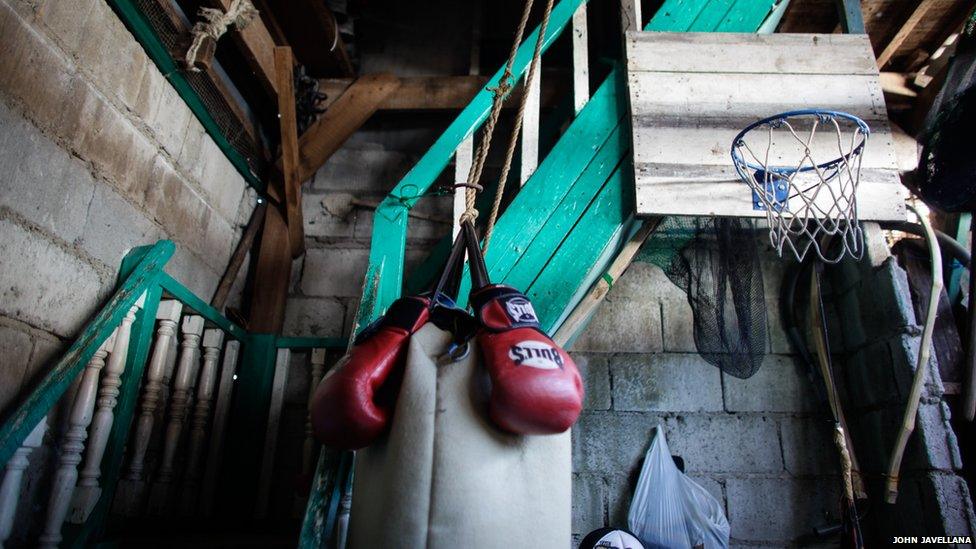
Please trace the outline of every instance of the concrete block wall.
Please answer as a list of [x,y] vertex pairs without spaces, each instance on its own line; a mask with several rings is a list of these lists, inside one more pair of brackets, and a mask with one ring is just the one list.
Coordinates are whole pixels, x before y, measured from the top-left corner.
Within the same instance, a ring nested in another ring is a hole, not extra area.
[[[765,362],[753,377],[744,381],[727,375],[701,358],[694,348],[692,314],[685,295],[657,266],[636,261],[617,282],[587,328],[570,350],[584,373],[588,393],[584,412],[573,432],[574,487],[574,540],[605,524],[626,527],[628,510],[642,462],[657,426],[662,426],[673,454],[683,457],[687,473],[721,502],[731,525],[733,545],[743,547],[782,547],[819,527],[838,522],[839,472],[830,425],[825,420],[809,383],[792,356],[776,314],[769,315],[770,334]],[[765,249],[762,263],[765,286],[773,314],[782,276],[782,261]]]
[[166,270],[203,298],[209,299],[253,206],[254,194],[104,0],[0,0],[0,139],[0,251],[5,259],[0,266],[0,411],[24,393],[105,300],[114,287],[119,262],[131,247],[152,243],[163,237],[176,241],[177,253]]
[[951,412],[943,398],[944,390],[935,356],[929,362],[915,429],[910,439],[902,465],[899,497],[895,505],[882,504],[880,497],[883,493],[882,481],[887,472],[890,452],[903,419],[904,410],[914,375],[921,332],[920,319],[915,318],[906,273],[878,242],[883,238],[875,226],[870,226],[866,236],[874,245],[869,247],[869,258],[859,264],[849,261],[828,272],[827,279],[834,297],[827,314],[833,319],[831,347],[841,364],[846,388],[848,419],[858,457],[869,478],[868,490],[872,506],[884,512],[872,513],[867,532],[877,541],[886,541],[891,534],[910,536],[972,536],[976,531],[976,520],[967,484],[960,475],[962,464],[956,437],[950,424]]

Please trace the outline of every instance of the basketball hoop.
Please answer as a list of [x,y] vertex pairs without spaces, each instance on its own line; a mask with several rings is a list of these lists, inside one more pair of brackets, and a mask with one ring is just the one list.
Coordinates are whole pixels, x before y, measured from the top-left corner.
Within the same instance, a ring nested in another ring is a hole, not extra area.
[[[860,175],[861,159],[870,130],[864,121],[851,114],[826,110],[812,109],[786,112],[757,121],[744,129],[733,140],[731,155],[739,176],[752,189],[754,209],[764,211],[768,220],[771,243],[781,258],[786,247],[801,262],[811,247],[823,262],[837,263],[847,255],[859,260],[863,253],[862,232],[858,222],[856,196]],[[817,158],[833,158],[826,162]],[[829,241],[838,241],[831,245],[826,249]]]

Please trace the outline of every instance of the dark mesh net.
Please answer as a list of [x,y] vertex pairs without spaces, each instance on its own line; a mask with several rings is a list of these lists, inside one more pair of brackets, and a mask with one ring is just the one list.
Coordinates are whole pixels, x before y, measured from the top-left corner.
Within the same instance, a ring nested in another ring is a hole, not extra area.
[[764,289],[756,233],[752,221],[735,218],[671,218],[665,219],[642,253],[644,259],[661,267],[672,282],[685,292],[693,313],[695,346],[702,357],[728,374],[743,379],[751,377],[759,368],[766,353],[767,327]]

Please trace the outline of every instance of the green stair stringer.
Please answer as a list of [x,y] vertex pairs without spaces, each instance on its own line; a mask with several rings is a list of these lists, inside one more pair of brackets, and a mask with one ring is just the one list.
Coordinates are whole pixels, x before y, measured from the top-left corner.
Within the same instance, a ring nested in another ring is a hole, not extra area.
[[[623,69],[615,66],[498,220],[486,258],[491,280],[520,287],[532,300],[545,329],[552,334],[613,260],[618,250],[636,229],[634,214],[634,187],[626,75]],[[374,222],[370,259],[356,324],[360,328],[376,318],[401,294],[407,225],[407,213],[447,165],[458,145],[482,124],[490,107],[490,93],[481,92],[379,206]],[[649,31],[690,32],[756,32],[770,13],[776,0],[666,0],[645,28]],[[299,544],[302,548],[323,547],[334,530],[336,491],[318,493],[313,486]],[[444,240],[406,286],[413,291],[421,288],[442,266],[451,244]],[[547,47],[563,29],[582,0],[564,0],[555,7],[543,46]],[[537,34],[532,34],[523,44],[516,59],[515,75],[524,74]],[[465,303],[471,280],[465,275],[458,301]],[[320,466],[316,473],[317,479],[331,475]],[[485,87],[496,86],[500,70]],[[330,484],[318,481],[316,487]]]

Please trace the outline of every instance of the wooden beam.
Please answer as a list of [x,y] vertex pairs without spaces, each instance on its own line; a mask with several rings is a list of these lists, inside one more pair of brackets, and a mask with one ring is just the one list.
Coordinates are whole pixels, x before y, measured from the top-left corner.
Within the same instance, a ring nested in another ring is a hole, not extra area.
[[293,72],[294,60],[291,48],[286,46],[275,47],[276,82],[279,90],[278,101],[279,122],[281,141],[281,161],[286,219],[288,226],[292,257],[300,257],[304,252],[304,238],[301,196],[301,185],[305,178],[299,178],[299,153],[297,119],[293,85]]
[[[275,42],[260,16],[256,18],[242,30],[231,28],[230,32],[257,79],[264,89],[273,97],[277,96],[277,85],[275,80],[274,57]],[[204,4],[226,12],[234,0],[204,0]]]
[[866,33],[860,0],[835,0],[838,13],[838,17],[843,31],[848,34],[864,34]]
[[254,276],[250,286],[250,300],[248,330],[253,333],[277,334],[281,332],[283,325],[292,265],[288,229],[284,216],[278,208],[272,206],[267,209],[264,220],[254,272]]
[[323,115],[304,132],[299,140],[300,158],[298,181],[308,180],[377,109],[381,103],[400,86],[400,80],[391,74],[384,73],[359,77]]
[[902,25],[891,41],[887,44],[882,52],[877,58],[877,62],[879,69],[883,69],[891,60],[904,42],[917,26],[923,19],[928,11],[936,4],[936,0],[921,0],[909,17]]
[[261,228],[268,205],[267,201],[261,200],[253,211],[247,226],[240,240],[210,303],[216,309],[222,312],[241,267],[247,254],[252,248],[259,229]]
[[[487,83],[488,77],[475,75],[463,76],[435,76],[401,77],[399,88],[380,103],[377,110],[411,111],[420,110],[459,110],[464,108]],[[555,105],[564,94],[570,91],[560,77],[547,77],[551,74],[547,72],[541,90],[541,105],[547,108]],[[355,80],[346,78],[320,80],[320,90],[328,96],[322,107],[329,108]],[[510,94],[505,104],[505,108],[516,108],[520,99],[523,87],[519,87]]]

